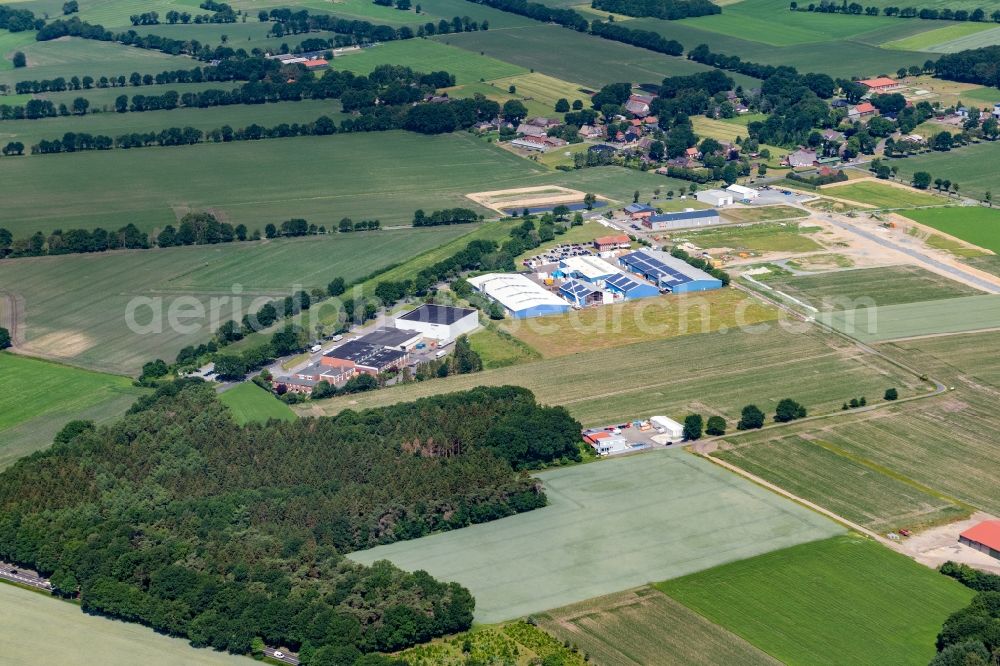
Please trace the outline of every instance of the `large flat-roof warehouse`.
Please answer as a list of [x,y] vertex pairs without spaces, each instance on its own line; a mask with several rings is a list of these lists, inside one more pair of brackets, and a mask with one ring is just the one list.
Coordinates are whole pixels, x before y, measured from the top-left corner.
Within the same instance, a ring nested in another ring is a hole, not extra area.
[[569,303],[523,275],[512,273],[499,273],[482,275],[469,278],[468,281],[474,288],[501,304],[514,319],[521,319],[567,312],[571,307]]
[[723,285],[720,280],[680,259],[676,258],[665,252],[647,248],[619,257],[620,264],[630,271],[672,293],[684,293],[720,289]]

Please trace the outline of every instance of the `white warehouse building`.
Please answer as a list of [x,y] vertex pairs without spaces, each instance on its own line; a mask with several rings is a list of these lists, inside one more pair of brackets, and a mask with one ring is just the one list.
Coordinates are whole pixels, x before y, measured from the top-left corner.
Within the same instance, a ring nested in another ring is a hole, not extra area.
[[707,189],[709,190],[699,191],[695,194],[697,201],[708,204],[714,207],[729,205],[733,204],[734,198],[733,193],[717,189]]
[[756,189],[747,187],[736,184],[734,184],[727,187],[726,190],[731,193],[736,200],[743,201],[752,201],[758,199],[760,192]]
[[423,304],[417,308],[395,318],[395,328],[408,331],[414,331],[422,334],[425,338],[436,340],[442,344],[450,343],[461,335],[471,332],[479,326],[478,312],[474,309],[461,308],[432,304]]
[[571,307],[568,302],[521,274],[511,273],[493,273],[468,278],[468,282],[481,293],[501,304],[514,319],[521,319],[567,312]]

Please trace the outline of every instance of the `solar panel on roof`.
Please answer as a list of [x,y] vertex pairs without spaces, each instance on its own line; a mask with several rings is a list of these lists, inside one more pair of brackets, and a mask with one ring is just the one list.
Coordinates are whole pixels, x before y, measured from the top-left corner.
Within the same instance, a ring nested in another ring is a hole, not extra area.
[[607,284],[624,292],[629,291],[640,286],[641,284],[622,273],[619,273],[605,280]]
[[589,287],[583,283],[576,280],[572,280],[565,283],[560,288],[578,299],[583,299],[595,293],[595,290]]
[[659,282],[668,286],[674,286],[692,281],[692,278],[667,265],[655,257],[649,255],[640,251],[622,257],[622,261],[633,268],[637,272],[655,279]]

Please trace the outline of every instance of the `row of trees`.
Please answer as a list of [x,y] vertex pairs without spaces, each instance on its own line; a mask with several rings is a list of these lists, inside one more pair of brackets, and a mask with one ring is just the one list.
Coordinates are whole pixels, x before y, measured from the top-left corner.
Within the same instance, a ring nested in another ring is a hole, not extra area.
[[477,214],[476,211],[466,208],[458,207],[456,208],[437,210],[428,215],[421,209],[416,210],[414,214],[412,223],[414,227],[434,226],[471,223],[481,220],[482,216]]
[[[349,561],[343,552],[499,518],[546,504],[538,482],[515,471],[560,459],[578,459],[579,424],[561,408],[540,407],[527,390],[511,387],[483,388],[360,413],[349,411],[336,417],[238,426],[207,384],[183,381],[165,384],[137,403],[123,420],[106,426],[75,428],[50,449],[8,469],[0,477],[0,557],[47,575],[59,593],[81,597],[82,610],[148,625],[163,633],[184,637],[196,645],[245,654],[264,643],[300,650],[304,664],[359,664],[362,653],[396,650],[471,626],[474,598],[458,584],[439,582],[424,572],[407,573],[384,561],[367,567]],[[129,442],[129,456],[120,455],[124,441]]]
[[1000,83],[1000,46],[989,46],[981,48],[961,51],[944,55],[934,63],[935,75],[941,78],[954,81],[976,83],[981,85],[997,87]]
[[187,69],[165,70],[156,74],[141,74],[135,71],[127,77],[123,75],[94,77],[89,75],[36,80],[23,80],[15,83],[15,91],[19,94],[32,94],[78,90],[101,89],[130,86],[134,87],[180,83],[195,83],[237,81],[257,81],[269,78],[274,79],[274,75],[283,67],[279,61],[260,57],[249,57],[224,61],[214,65]]
[[148,234],[139,230],[134,224],[130,223],[113,232],[100,228],[89,230],[85,229],[55,230],[47,236],[41,232],[37,232],[26,238],[14,238],[10,231],[0,227],[0,257],[19,257],[98,252],[116,249],[145,249],[151,246]]
[[708,0],[592,0],[590,7],[604,11],[636,17],[651,17],[669,20],[676,20],[685,18],[717,14],[721,13],[721,8]]
[[[801,404],[790,398],[785,398],[778,402],[773,418],[775,422],[784,423],[807,417],[807,409]],[[741,411],[741,416],[736,426],[737,430],[743,431],[762,428],[767,420],[764,412],[753,403],[744,407]]]
[[873,6],[865,6],[856,2],[849,3],[845,0],[838,3],[831,0],[822,0],[818,3],[811,3],[803,5],[793,0],[789,6],[792,11],[799,11],[825,13],[835,13],[853,15],[880,16],[906,18],[915,18],[929,20],[938,20],[984,22],[990,21],[1000,23],[1000,11],[994,11],[989,14],[982,8],[971,9],[927,8],[888,6],[883,7]]

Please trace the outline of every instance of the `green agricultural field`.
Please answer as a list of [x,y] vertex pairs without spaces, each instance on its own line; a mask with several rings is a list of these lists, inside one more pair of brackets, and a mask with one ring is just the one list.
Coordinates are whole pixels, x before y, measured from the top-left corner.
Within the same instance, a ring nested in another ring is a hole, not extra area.
[[[887,386],[896,386],[904,397],[928,391],[925,384],[832,335],[823,334],[812,328],[793,333],[782,326],[763,324],[751,331],[690,335],[608,349],[599,349],[510,367],[379,390],[367,394],[317,401],[294,409],[304,415],[336,414],[343,410],[381,406],[435,394],[462,390],[481,385],[519,385],[529,388],[545,403],[563,405],[586,426],[598,426],[662,413],[678,420],[692,412],[723,415],[733,426],[743,405],[754,403],[770,413],[780,399],[791,396],[807,406],[813,415],[838,411],[845,397],[856,393],[881,394]],[[533,320],[542,328],[546,318]]]
[[505,367],[536,359],[540,357],[538,352],[516,338],[494,326],[489,326],[470,335],[469,340],[473,350],[482,358],[484,368],[488,369]]
[[80,5],[79,15],[81,19],[89,22],[117,28],[132,27],[129,19],[129,15],[150,11],[157,11],[163,21],[166,11],[175,10],[179,12],[186,11],[193,14],[201,13],[205,10],[198,9],[198,0],[94,0]]
[[851,521],[883,534],[901,528],[916,529],[965,517],[970,512],[955,501],[861,458],[855,458],[845,454],[833,444],[820,438],[823,434],[804,436],[765,432],[732,439],[729,444],[735,448],[726,448],[712,455],[738,466],[800,497],[816,503]]
[[467,50],[538,71],[562,80],[578,82],[596,88],[605,84],[622,81],[659,83],[664,77],[704,71],[708,68],[680,57],[670,57],[620,43],[583,34],[554,25],[534,23],[529,26],[507,30],[497,30],[441,36],[433,38]]
[[[809,235],[819,230],[815,227],[801,227],[796,223],[783,224],[762,222],[757,224],[726,226],[700,231],[679,232],[673,235],[676,241],[685,240],[703,248],[728,248],[734,251],[765,252],[808,252],[824,249]],[[767,209],[757,209],[749,212],[759,212]]]
[[[919,33],[915,35],[883,44],[884,48],[914,51],[950,52],[950,44],[956,41],[960,43],[971,37],[971,43],[975,43],[979,46],[985,46],[986,43],[976,43],[988,37],[983,32],[992,32],[998,30],[989,23],[979,23],[968,22],[964,23],[957,23]],[[976,48],[976,46],[963,47],[966,48]]]
[[[740,56],[744,60],[774,65],[791,65],[804,72],[823,72],[835,77],[867,76],[887,72],[893,72],[900,67],[923,63],[927,54],[878,48],[879,43],[940,25],[918,25],[937,22],[904,21],[893,19],[894,23],[884,23],[870,17],[847,17],[825,14],[806,15],[806,20],[816,20],[817,31],[823,30],[818,25],[837,24],[840,19],[851,20],[852,24],[843,26],[844,31],[867,23],[869,31],[850,37],[835,39],[828,38],[806,43],[794,43],[778,46],[738,34],[734,36],[706,29],[699,21],[710,21],[719,17],[729,24],[731,31],[738,30],[726,16],[742,3],[728,6],[721,15],[674,21],[646,18],[630,21],[629,26],[635,29],[651,30],[671,39],[675,39],[690,49],[702,43],[708,44],[714,52]],[[767,13],[766,28],[759,23],[755,29],[756,36],[765,37],[768,30],[773,35],[781,35],[786,32],[783,23],[799,16],[788,16],[787,3],[781,3],[779,7]],[[780,41],[790,38],[777,36],[769,39]]]
[[133,387],[130,379],[122,376],[103,374],[20,356],[0,351],[0,470],[19,458],[51,444],[53,436],[69,421],[75,419],[107,420],[121,416],[136,398],[143,394],[144,390]]
[[12,85],[18,81],[30,79],[50,79],[62,76],[68,78],[74,75],[108,76],[129,75],[134,72],[155,74],[167,69],[190,68],[198,65],[197,61],[185,56],[170,56],[157,51],[135,48],[112,43],[76,38],[65,38],[58,40],[26,44],[20,49],[27,55],[28,67],[15,70],[0,71],[0,82]]
[[14,53],[19,50],[23,51],[25,47],[35,42],[34,36],[34,32],[26,32],[14,33],[4,30],[0,30],[0,72],[2,72],[14,69],[11,59]]
[[[304,100],[295,102],[286,102],[255,105],[239,105],[204,108],[191,108],[133,113],[102,113],[31,120],[0,120],[0,143],[17,140],[29,147],[44,139],[59,139],[67,132],[84,132],[115,137],[127,133],[159,132],[171,127],[193,127],[207,132],[225,125],[240,129],[254,123],[268,127],[284,123],[309,123],[325,115],[339,123],[346,116],[340,112],[340,102],[325,100]],[[51,155],[26,156],[26,159],[50,159]]]
[[868,180],[870,181],[850,181],[842,185],[828,186],[820,189],[823,194],[840,199],[845,199],[885,209],[913,208],[923,206],[937,206],[949,204],[948,198],[911,189]]
[[334,69],[351,71],[360,74],[370,73],[376,66],[385,64],[404,65],[421,72],[444,70],[455,75],[457,84],[463,84],[518,75],[526,72],[525,68],[492,58],[479,55],[436,41],[423,39],[413,39],[386,43],[336,58],[331,65]]
[[550,611],[536,616],[539,626],[557,638],[577,646],[597,664],[620,664],[624,666],[641,666],[654,663],[666,666],[714,666],[718,664],[740,664],[744,666],[775,666],[779,663],[738,636],[711,622],[651,586],[644,587],[593,599]]
[[991,294],[876,307],[862,307],[857,309],[834,311],[822,317],[827,324],[865,342],[877,342],[910,337],[976,331],[996,328],[1000,319],[1000,295]]
[[752,326],[764,322],[775,322],[779,317],[778,310],[736,289],[721,289],[692,296],[670,295],[572,311],[538,320],[515,320],[505,324],[505,328],[547,358],[590,352],[679,336]]
[[945,618],[968,603],[974,593],[960,584],[874,542],[852,535],[800,545],[722,566],[657,585],[665,593],[785,663],[802,664],[886,663],[924,665],[935,655],[934,640]]
[[[348,557],[366,565],[384,558],[407,570],[424,569],[439,579],[457,581],[469,588],[476,599],[476,621],[493,622],[518,617],[640,585],[646,581],[677,576],[725,562],[840,533],[840,526],[682,450],[659,450],[639,455],[538,473],[550,501],[547,507],[485,524],[352,553]],[[733,529],[741,534],[739,541],[731,538]]]
[[886,306],[977,295],[982,293],[971,287],[915,266],[891,266],[887,267],[836,271],[815,275],[802,276],[798,275],[774,278],[767,281],[768,285],[779,291],[804,301],[822,310],[859,308],[858,303],[864,301],[880,306]]
[[786,46],[836,40],[846,40],[877,29],[899,23],[899,19],[891,18],[803,12],[790,12],[784,0],[744,0],[726,7],[722,14],[685,19],[684,23],[709,31],[775,46]]
[[[908,181],[916,171],[930,172],[933,179],[940,178],[949,180],[960,185],[960,194],[982,198],[987,190],[1000,194],[1000,171],[982,166],[999,163],[1000,157],[1000,142],[984,142],[945,152],[931,152],[899,160],[893,160],[892,165],[899,166],[900,177]],[[999,92],[995,101],[1000,101]]]
[[[402,230],[310,237],[301,239],[82,255],[70,255],[0,261],[0,283],[23,299],[23,327],[25,350],[82,366],[133,375],[144,362],[159,357],[171,362],[182,347],[207,341],[219,324],[236,314],[240,319],[257,297],[289,295],[293,289],[323,287],[338,275],[350,281],[442,244],[470,230],[458,227],[441,227],[424,230]],[[180,327],[170,326],[169,311],[184,313],[184,302],[195,308],[205,308],[205,317],[179,318]],[[221,301],[213,318],[212,300],[233,297],[236,286],[241,290],[239,308],[231,300]],[[126,317],[130,303],[138,304],[133,314],[139,333],[130,329]],[[159,325],[153,318],[154,311],[162,315]]]
[[723,216],[731,220],[744,223],[753,223],[779,221],[806,218],[810,214],[798,208],[779,204],[780,205],[752,206],[741,206],[723,210]]
[[639,589],[608,595],[544,613],[536,617],[540,626],[560,640],[568,641],[590,656],[592,662],[599,664],[619,664],[625,666],[641,666],[654,663],[664,666],[714,666],[718,664],[738,664],[742,666],[776,666],[780,663],[739,637],[714,624],[652,587],[646,586]]
[[237,423],[244,425],[249,422],[266,422],[271,419],[290,421],[296,418],[287,404],[277,399],[262,388],[251,382],[244,382],[220,395],[221,402],[230,408]]
[[106,666],[133,666],[140,663],[149,666],[247,666],[252,663],[248,658],[207,649],[193,649],[185,640],[167,637],[141,625],[107,619],[82,613],[78,605],[58,600],[47,595],[0,583],[0,608],[6,609],[4,622],[0,624],[0,641],[3,645],[4,660],[16,664],[62,664],[66,666],[90,666],[97,663]]
[[906,216],[918,222],[983,248],[1000,254],[1000,210],[991,208],[973,207],[954,208],[907,211]]
[[[398,131],[147,149],[86,152],[0,160],[0,175],[5,185],[4,225],[17,236],[58,228],[91,227],[117,228],[131,221],[145,231],[174,222],[189,209],[211,209],[231,223],[244,223],[252,230],[296,216],[330,227],[346,216],[356,220],[378,218],[385,224],[409,224],[415,209],[433,210],[448,207],[474,205],[464,195],[470,192],[536,184],[536,176],[552,172],[465,133],[432,137]],[[600,179],[601,170],[585,177]]]
[[[564,98],[571,102],[575,100],[586,100],[588,96],[581,85],[564,81],[538,72],[534,72],[490,81],[473,83],[454,87],[445,90],[453,98],[470,97],[480,94],[501,104],[510,99],[516,99],[525,104],[530,115],[549,116],[554,115],[554,107],[558,99]],[[510,85],[515,87],[515,93],[509,93]]]

